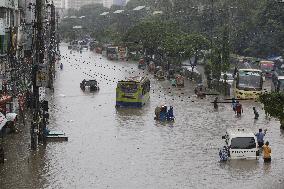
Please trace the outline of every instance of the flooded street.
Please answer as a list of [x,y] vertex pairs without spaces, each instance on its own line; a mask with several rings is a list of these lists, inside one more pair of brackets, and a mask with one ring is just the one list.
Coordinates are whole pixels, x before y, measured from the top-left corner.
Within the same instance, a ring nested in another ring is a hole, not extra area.
[[[150,73],[151,87],[150,102],[141,109],[115,109],[115,90],[117,81],[131,75],[147,75],[146,71],[136,69],[138,65],[130,62],[122,62],[110,61],[100,55],[88,51],[81,54],[77,52],[70,53],[64,43],[61,47],[62,62],[64,66],[62,71],[58,70],[55,86],[55,93],[51,100],[50,111],[51,115],[49,129],[64,131],[69,138],[69,142],[48,143],[45,147],[41,145],[37,152],[30,151],[29,142],[29,128],[21,128],[21,132],[5,138],[7,160],[4,165],[0,165],[0,189],[17,188],[111,188],[117,189],[132,188],[140,189],[177,188],[284,188],[284,135],[279,128],[279,122],[273,119],[267,120],[260,104],[252,101],[243,101],[244,114],[241,118],[237,118],[231,108],[231,104],[220,104],[218,112],[214,110],[212,102],[215,96],[209,96],[205,99],[197,99],[194,95],[194,83],[186,81],[185,88],[179,88],[171,87],[169,81],[156,81]],[[222,136],[229,127],[238,127],[249,128],[256,132],[259,128],[268,129],[265,139],[270,141],[272,149],[272,164],[264,164],[262,160],[236,160],[225,163],[219,163],[219,148],[223,146]],[[166,104],[173,106],[176,119],[174,123],[159,123],[154,120],[154,110],[156,105]],[[82,92],[79,86],[82,79],[98,79],[100,90],[94,93]],[[254,105],[260,113],[260,119],[255,122],[252,108]]]

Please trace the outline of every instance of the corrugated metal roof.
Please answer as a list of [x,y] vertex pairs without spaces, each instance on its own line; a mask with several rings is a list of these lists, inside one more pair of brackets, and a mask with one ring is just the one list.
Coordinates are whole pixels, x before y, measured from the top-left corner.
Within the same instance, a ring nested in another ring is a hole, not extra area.
[[136,11],[141,10],[145,8],[145,6],[138,6],[132,10]]
[[82,29],[82,26],[73,26],[73,29]]
[[155,11],[154,10],[153,15],[162,14],[163,14],[163,11]]
[[99,15],[104,16],[110,13],[108,12],[104,12]]
[[116,11],[112,13],[117,14],[124,12],[124,10],[116,10]]

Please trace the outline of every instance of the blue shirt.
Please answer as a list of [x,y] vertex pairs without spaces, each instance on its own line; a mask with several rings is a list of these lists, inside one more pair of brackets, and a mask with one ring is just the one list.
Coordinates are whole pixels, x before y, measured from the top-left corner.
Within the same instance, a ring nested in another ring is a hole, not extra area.
[[261,132],[260,132],[256,134],[257,140],[257,142],[264,142],[264,138],[265,134]]

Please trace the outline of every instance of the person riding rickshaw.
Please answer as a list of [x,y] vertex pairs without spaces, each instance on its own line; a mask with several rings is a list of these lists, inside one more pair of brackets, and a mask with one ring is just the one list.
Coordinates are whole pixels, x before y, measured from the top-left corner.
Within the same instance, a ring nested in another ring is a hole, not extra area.
[[174,116],[173,108],[174,107],[170,106],[169,110],[166,105],[161,105],[163,106],[157,106],[155,109],[155,118],[153,119],[160,121],[174,121],[175,117]]

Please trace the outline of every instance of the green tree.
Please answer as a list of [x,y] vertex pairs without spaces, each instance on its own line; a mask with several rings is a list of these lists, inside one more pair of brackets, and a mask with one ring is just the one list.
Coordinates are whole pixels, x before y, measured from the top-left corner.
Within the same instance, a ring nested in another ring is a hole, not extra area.
[[276,118],[280,120],[281,128],[284,129],[284,93],[273,92],[271,93],[265,93],[261,95],[260,94],[259,101],[264,104],[264,108],[265,112],[272,116],[272,117]]
[[171,23],[166,23],[153,20],[155,21],[144,21],[138,24],[132,28],[128,30],[124,37],[124,41],[130,43],[128,42],[133,42],[140,43],[143,47],[143,52],[145,52],[147,56],[148,55],[155,55],[157,52],[162,46],[162,42],[167,35],[167,34],[177,32],[179,32],[174,29],[175,28],[173,24]]
[[221,51],[221,63],[222,69],[221,67],[222,72],[227,72],[229,70],[230,66],[230,48],[229,35],[228,26],[226,25],[223,30],[222,42]]

